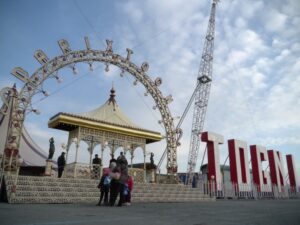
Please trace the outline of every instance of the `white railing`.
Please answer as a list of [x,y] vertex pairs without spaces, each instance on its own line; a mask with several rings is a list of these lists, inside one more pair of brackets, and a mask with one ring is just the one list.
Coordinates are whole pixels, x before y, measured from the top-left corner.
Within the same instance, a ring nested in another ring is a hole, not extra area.
[[63,177],[68,178],[86,178],[90,179],[91,177],[91,169],[89,164],[79,163],[70,163],[72,164],[67,164],[64,169],[63,176]]
[[218,198],[247,199],[259,199],[268,198],[277,199],[296,198],[300,198],[300,193],[296,189],[291,187],[287,185],[280,188],[274,185],[263,185],[260,187],[254,184],[234,184],[230,182],[224,182],[217,183],[213,181],[206,182],[198,181],[195,188],[200,189],[202,193]]

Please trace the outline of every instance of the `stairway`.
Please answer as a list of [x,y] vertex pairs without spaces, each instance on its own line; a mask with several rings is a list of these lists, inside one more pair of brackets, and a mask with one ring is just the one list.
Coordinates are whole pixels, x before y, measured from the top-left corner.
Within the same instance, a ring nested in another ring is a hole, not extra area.
[[[16,188],[14,193],[14,182],[16,181],[16,177],[12,175],[5,175],[5,179],[6,191],[9,203],[89,203],[96,204],[99,198],[99,190],[97,187],[98,181],[89,179],[77,179],[44,177],[22,176],[18,176]],[[132,195],[132,202],[190,202],[213,201],[214,199],[200,192],[200,190],[190,188],[182,185],[170,184],[157,184],[135,183]]]

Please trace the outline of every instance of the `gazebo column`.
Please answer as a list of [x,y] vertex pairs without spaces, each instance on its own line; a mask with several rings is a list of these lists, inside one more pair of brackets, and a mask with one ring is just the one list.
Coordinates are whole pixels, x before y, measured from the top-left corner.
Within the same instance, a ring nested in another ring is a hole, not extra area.
[[146,170],[146,151],[144,147],[143,151],[144,155],[144,180],[145,184],[147,182],[146,175],[147,177]]
[[130,156],[131,164],[131,170],[133,167],[133,161],[134,155],[134,151],[129,152],[131,153],[131,158]]
[[100,143],[101,158],[100,171],[100,175],[99,173],[100,179],[102,177],[103,173],[103,155],[104,149],[102,143]]
[[125,151],[125,152],[129,151],[130,153],[130,162],[131,166],[130,166],[132,170],[133,168],[133,163],[134,153],[134,149],[133,144],[129,144],[131,145],[127,145],[126,149],[127,147],[127,151]]
[[113,143],[110,149],[111,155],[110,153],[111,157],[111,158],[115,158],[115,147]]
[[77,166],[78,152],[80,144],[79,145],[80,141],[79,138],[76,143],[75,141],[76,145],[76,153],[75,157],[74,170],[74,177],[77,177]]
[[62,144],[63,151],[64,150],[67,150],[66,151],[66,165],[68,160],[68,155],[72,141],[70,137],[70,136],[69,134],[67,145],[65,148],[65,149],[64,148]]
[[89,145],[91,146],[88,146],[88,151],[90,155],[90,168],[92,168],[92,160],[93,150],[93,146]]
[[65,150],[66,150],[66,165],[68,161],[68,155],[70,148],[70,143],[68,140],[68,143]]
[[80,146],[78,142],[76,145],[76,152],[75,159],[75,163],[77,163],[78,155],[79,146]]

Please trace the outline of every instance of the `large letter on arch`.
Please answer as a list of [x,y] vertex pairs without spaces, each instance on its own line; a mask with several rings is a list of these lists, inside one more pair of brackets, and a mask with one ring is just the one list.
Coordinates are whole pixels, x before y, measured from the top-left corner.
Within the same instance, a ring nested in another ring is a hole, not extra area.
[[272,184],[278,187],[279,192],[280,192],[284,191],[282,189],[284,185],[284,168],[282,162],[282,157],[280,151],[268,150],[268,154],[270,170]]
[[250,184],[250,175],[248,163],[247,145],[246,142],[240,140],[232,139],[228,141],[229,154],[230,164],[230,170],[231,180],[233,184]]
[[[216,182],[216,184],[222,183],[221,182],[220,166],[219,153],[219,144],[223,144],[224,142],[224,138],[222,135],[210,132],[203,132],[201,136],[201,140],[204,142],[207,142],[208,165],[208,179],[210,180],[213,178]],[[219,191],[220,185],[217,185]]]
[[262,162],[264,161],[268,161],[268,158],[266,148],[262,146],[258,145],[251,145],[250,148],[251,159],[252,165],[253,183],[258,187],[258,191],[268,191],[264,185],[269,185],[269,175],[268,178],[262,168]]

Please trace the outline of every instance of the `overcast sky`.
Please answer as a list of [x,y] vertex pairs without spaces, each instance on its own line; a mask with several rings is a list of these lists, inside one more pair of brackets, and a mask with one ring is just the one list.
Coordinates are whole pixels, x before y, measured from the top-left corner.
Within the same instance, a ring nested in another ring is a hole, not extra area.
[[[67,0],[63,1],[13,0],[1,0],[0,5],[0,88],[16,83],[19,90],[23,84],[9,74],[15,66],[21,66],[31,74],[40,67],[38,63],[33,57],[35,49],[41,49],[51,58],[62,54],[57,44],[57,40],[64,38],[68,40],[73,50],[85,49],[84,36],[89,36],[92,48],[105,50],[105,39],[113,39],[114,52],[126,56],[126,47],[134,50],[132,61],[139,66],[146,60],[150,65],[149,76],[153,79],[160,76],[163,81],[161,89],[165,96],[172,94],[175,101],[169,106],[173,116],[181,116],[195,87],[198,69],[212,1],[206,0],[151,0],[145,1],[131,0],[125,1]],[[233,138],[246,141],[249,145],[256,144],[264,145],[268,149],[278,150],[284,154],[294,154],[297,167],[300,176],[300,59],[300,2],[296,0],[224,0],[217,6],[216,21],[216,31],[212,86],[205,123],[205,130],[211,131],[224,135],[226,141]],[[63,81],[60,85],[52,79],[45,82],[44,88],[52,94],[46,99],[41,100],[41,95],[35,96],[32,105],[40,110],[42,115],[28,114],[25,125],[36,142],[48,152],[48,140],[52,135],[56,141],[55,159],[60,153],[60,144],[67,141],[67,133],[47,128],[47,123],[50,117],[59,112],[79,113],[91,110],[103,104],[107,99],[113,81],[116,91],[117,101],[123,112],[141,127],[158,131],[164,134],[164,129],[157,123],[161,118],[159,112],[153,110],[154,101],[149,97],[144,96],[145,89],[141,84],[132,86],[133,78],[129,73],[121,79],[119,68],[111,67],[109,72],[105,72],[102,64],[98,63],[94,65],[94,72],[89,72],[87,64],[82,63],[77,66],[79,71],[78,75],[73,75],[69,68],[62,69],[59,73]],[[181,146],[178,150],[179,171],[186,172],[192,114],[191,110],[182,126],[184,133]],[[154,151],[156,164],[165,148],[165,140],[147,147],[148,151]],[[78,161],[88,162],[88,154],[83,143]],[[221,164],[228,155],[227,142],[221,148]],[[198,171],[203,153],[202,145],[196,170]],[[137,152],[136,162],[142,161],[142,153]],[[72,148],[70,161],[74,159]]]

